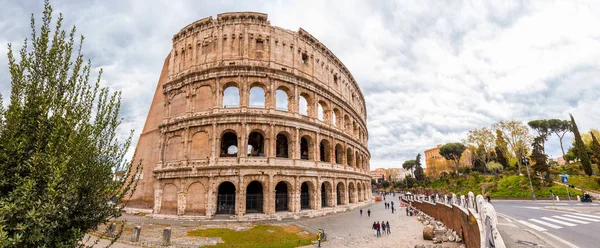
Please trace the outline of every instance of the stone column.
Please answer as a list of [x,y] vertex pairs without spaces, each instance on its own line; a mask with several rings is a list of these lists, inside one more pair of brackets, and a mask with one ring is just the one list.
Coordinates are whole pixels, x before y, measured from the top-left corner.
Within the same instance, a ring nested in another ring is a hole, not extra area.
[[269,195],[268,198],[269,199],[265,204],[266,207],[265,212],[267,214],[275,214],[275,191],[273,179],[273,175],[271,173],[268,178],[268,189],[267,194]]
[[160,186],[160,182],[156,181],[154,187],[154,204],[153,213],[157,214],[160,213],[161,206],[162,200],[162,190]]
[[238,137],[239,142],[238,147],[238,157],[247,157],[247,153],[248,153],[247,149],[248,145],[248,134],[249,136],[248,129],[248,124],[244,122],[242,122],[241,125],[241,133],[240,137]]
[[240,174],[238,182],[238,186],[236,189],[236,196],[235,209],[236,209],[235,213],[237,216],[241,216],[245,215],[246,192],[246,186],[244,183],[244,176]]
[[186,203],[186,193],[182,191],[179,191],[177,195],[177,215],[182,215],[185,213]]
[[294,212],[300,212],[301,208],[300,199],[300,181],[298,176],[295,176],[294,179],[293,192],[293,198]]

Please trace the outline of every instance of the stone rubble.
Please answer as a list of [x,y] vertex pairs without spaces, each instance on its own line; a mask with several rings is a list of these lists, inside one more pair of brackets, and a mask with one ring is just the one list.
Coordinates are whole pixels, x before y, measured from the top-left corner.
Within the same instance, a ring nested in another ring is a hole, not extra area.
[[[423,238],[426,240],[432,240],[434,244],[438,244],[444,242],[453,242],[460,243],[463,241],[458,234],[453,230],[448,228],[440,221],[438,221],[433,218],[422,212],[419,212],[416,219],[422,223],[425,226],[423,230]],[[417,248],[417,246],[422,247],[418,245],[414,247]]]

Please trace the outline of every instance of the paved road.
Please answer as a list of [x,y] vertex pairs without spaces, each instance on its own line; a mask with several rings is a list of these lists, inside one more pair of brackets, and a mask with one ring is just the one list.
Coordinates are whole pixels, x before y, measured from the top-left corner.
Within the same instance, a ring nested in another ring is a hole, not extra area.
[[[557,247],[579,247],[583,248],[592,247],[600,247],[600,204],[596,203],[563,202],[556,202],[554,207],[562,211],[552,210],[552,202],[548,201],[502,201],[498,200],[492,202],[500,218],[504,219],[512,225],[532,231],[538,234],[543,240],[548,239],[549,243],[553,244]],[[502,231],[503,226],[499,224],[499,228]]]

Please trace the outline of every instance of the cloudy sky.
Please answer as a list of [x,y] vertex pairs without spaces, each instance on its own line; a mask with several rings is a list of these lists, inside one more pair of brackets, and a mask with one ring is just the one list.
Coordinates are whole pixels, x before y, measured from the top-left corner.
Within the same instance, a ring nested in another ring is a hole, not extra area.
[[[582,132],[600,126],[600,4],[586,1],[286,1],[230,1],[108,0],[102,1],[52,0],[55,13],[62,12],[68,26],[77,25],[79,33],[85,35],[84,53],[97,69],[104,68],[104,85],[123,92],[122,133],[135,128],[135,144],[145,120],[163,62],[171,47],[171,36],[186,25],[204,17],[232,11],[252,11],[268,13],[271,24],[295,31],[302,27],[330,48],[346,65],[359,83],[366,99],[368,112],[369,147],[372,154],[371,167],[394,167],[435,145],[464,140],[467,130],[489,126],[500,120],[513,119],[523,121],[540,118],[568,118],[568,113],[573,113]],[[30,33],[29,20],[31,12],[40,17],[43,5],[42,1],[0,0],[0,91],[6,97],[11,88],[7,67],[6,46],[10,42],[17,48]],[[552,158],[560,155],[557,139],[552,138],[545,147]]]

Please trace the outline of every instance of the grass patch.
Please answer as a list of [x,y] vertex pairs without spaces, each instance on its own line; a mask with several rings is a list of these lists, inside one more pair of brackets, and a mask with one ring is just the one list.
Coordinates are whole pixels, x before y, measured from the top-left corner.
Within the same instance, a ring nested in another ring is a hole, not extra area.
[[[454,193],[458,195],[466,195],[470,190],[476,195],[478,194],[489,195],[493,198],[522,198],[527,199],[531,197],[531,190],[528,177],[516,175],[481,175],[477,173],[456,177],[450,177],[440,178],[431,182],[430,187],[434,189],[441,190],[447,193]],[[565,186],[553,184],[549,185],[543,183],[538,177],[532,177],[534,190],[537,198],[549,198],[552,190],[553,194],[561,197],[561,199],[566,199],[567,193]],[[581,184],[585,183],[587,187],[582,188],[593,189],[600,186],[595,186],[599,182],[589,177],[584,177],[574,176],[569,178],[570,182],[576,185],[581,179]],[[582,195],[582,192],[574,189],[569,189],[570,196]]]
[[225,228],[219,228],[201,229],[190,231],[186,234],[189,236],[204,237],[220,237],[224,243],[218,243],[215,247],[245,247],[260,248],[265,247],[287,248],[303,246],[312,244],[312,240],[316,240],[316,235],[313,234],[301,235],[296,234],[303,230],[295,226],[285,226],[257,225],[250,229],[243,231],[236,231]]

